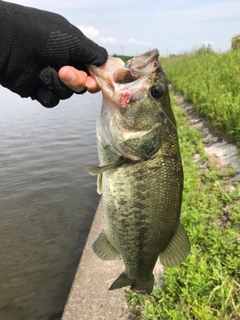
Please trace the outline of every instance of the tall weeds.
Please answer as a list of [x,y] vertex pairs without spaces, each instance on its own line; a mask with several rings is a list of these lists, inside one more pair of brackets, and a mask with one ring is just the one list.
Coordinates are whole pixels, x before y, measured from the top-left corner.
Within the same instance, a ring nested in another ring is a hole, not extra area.
[[190,54],[188,54],[161,59],[162,64],[167,73],[169,81],[173,84],[174,89],[182,93],[186,99],[190,100],[201,114],[207,116],[215,127],[220,131],[224,131],[228,136],[240,146],[240,51],[233,51],[219,54],[215,53],[209,48],[204,47]]

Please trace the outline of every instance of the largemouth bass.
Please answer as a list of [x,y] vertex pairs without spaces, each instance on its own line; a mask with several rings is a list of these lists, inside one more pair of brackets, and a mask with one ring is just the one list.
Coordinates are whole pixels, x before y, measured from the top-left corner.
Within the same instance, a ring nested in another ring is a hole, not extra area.
[[125,63],[120,59],[110,57],[103,67],[90,66],[89,71],[102,89],[103,101],[101,113],[97,123],[97,141],[100,166],[87,169],[92,174],[98,174],[98,192],[102,194],[103,208],[105,224],[104,229],[93,244],[93,250],[100,259],[106,260],[123,259],[125,270],[111,285],[110,290],[128,286],[134,291],[140,293],[151,293],[154,285],[153,269],[159,256],[162,265],[169,267],[176,266],[184,260],[190,251],[190,244],[186,233],[179,220],[181,208],[183,184],[183,172],[175,119],[171,107],[166,75],[159,62],[159,51],[155,49],[135,57]]

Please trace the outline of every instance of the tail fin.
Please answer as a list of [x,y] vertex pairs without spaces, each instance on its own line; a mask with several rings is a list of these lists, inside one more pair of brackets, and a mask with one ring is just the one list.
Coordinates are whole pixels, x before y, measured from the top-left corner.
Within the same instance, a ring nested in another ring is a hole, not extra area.
[[124,272],[119,275],[119,276],[112,284],[109,289],[110,290],[118,289],[127,286],[131,286],[130,289],[137,293],[145,294],[145,293],[149,294],[152,292],[154,284],[154,278],[153,274],[146,280],[130,279],[125,272]]

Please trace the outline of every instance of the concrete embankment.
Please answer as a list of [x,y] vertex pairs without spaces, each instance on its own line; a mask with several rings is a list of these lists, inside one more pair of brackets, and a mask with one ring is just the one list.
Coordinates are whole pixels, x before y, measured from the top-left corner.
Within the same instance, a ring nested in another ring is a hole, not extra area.
[[100,201],[88,238],[88,239],[81,258],[69,296],[62,318],[62,320],[107,320],[128,319],[128,309],[125,297],[124,289],[120,289],[112,291],[108,291],[108,289],[111,284],[124,269],[123,262],[121,261],[102,261],[93,253],[92,244],[103,227],[102,205]]
[[228,142],[223,138],[220,137],[213,133],[211,129],[208,126],[204,118],[197,115],[194,106],[190,103],[186,102],[182,95],[176,95],[175,98],[177,106],[187,112],[187,120],[190,124],[194,128],[201,132],[202,140],[205,147],[205,151],[210,157],[213,156],[217,157],[218,161],[221,166],[230,166],[236,170],[236,174],[231,180],[235,182],[240,181],[240,158],[239,153],[237,147],[233,144]]

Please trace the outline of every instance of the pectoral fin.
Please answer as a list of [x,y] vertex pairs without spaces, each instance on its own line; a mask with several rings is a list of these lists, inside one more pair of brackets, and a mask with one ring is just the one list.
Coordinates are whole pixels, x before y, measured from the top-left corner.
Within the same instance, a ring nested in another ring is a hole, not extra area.
[[160,261],[164,266],[169,267],[173,267],[179,264],[186,258],[190,251],[190,243],[187,235],[181,223],[180,222],[177,230],[171,241],[167,247],[164,251],[160,253],[159,257]]
[[102,193],[102,173],[98,175],[97,180],[97,192],[100,196]]
[[115,249],[109,241],[104,230],[102,230],[102,231],[99,235],[95,241],[92,246],[94,252],[100,259],[105,260],[117,260],[121,258],[121,256],[119,252]]
[[108,170],[117,168],[118,167],[122,164],[124,163],[125,159],[122,157],[121,156],[118,160],[108,165],[100,166],[94,166],[86,167],[85,169],[89,174],[93,175],[97,175],[102,173]]

